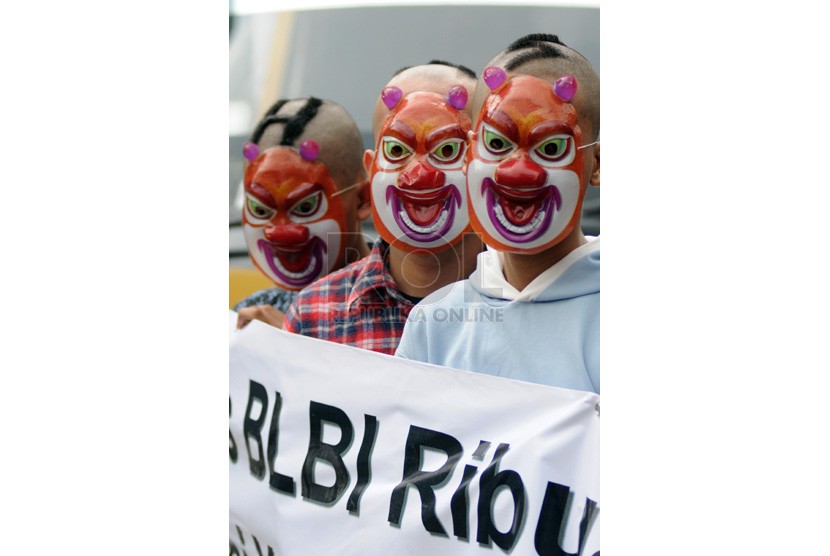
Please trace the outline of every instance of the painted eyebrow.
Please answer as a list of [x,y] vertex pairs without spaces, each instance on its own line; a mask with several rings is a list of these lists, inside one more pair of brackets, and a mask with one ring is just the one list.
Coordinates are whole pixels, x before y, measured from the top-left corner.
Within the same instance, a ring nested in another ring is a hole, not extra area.
[[416,135],[413,129],[409,125],[404,122],[398,120],[391,124],[387,131],[397,136],[409,145],[414,147],[417,143]]
[[550,120],[541,123],[533,128],[528,135],[528,145],[533,146],[547,137],[554,134],[559,134],[573,136],[575,131],[568,125],[560,121]]
[[258,183],[254,182],[247,188],[248,192],[270,208],[276,210],[277,204],[270,192]]
[[493,113],[487,115],[487,119],[492,126],[502,133],[515,144],[519,144],[519,131],[517,125],[507,113],[500,109],[496,109]]
[[429,150],[440,142],[448,138],[456,138],[464,140],[466,138],[466,134],[461,126],[457,124],[451,124],[432,131],[428,134],[425,141],[428,150]]
[[311,183],[307,182],[298,186],[286,195],[285,202],[287,207],[290,207],[297,202],[314,193],[323,189],[321,184],[315,182]]

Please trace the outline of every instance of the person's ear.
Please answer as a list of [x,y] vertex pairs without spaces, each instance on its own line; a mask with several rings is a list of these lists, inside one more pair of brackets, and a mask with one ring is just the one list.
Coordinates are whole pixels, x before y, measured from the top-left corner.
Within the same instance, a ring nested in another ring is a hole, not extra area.
[[595,187],[600,187],[600,143],[598,142],[593,149],[593,169],[591,173],[590,180],[590,184]]
[[367,177],[357,189],[358,203],[356,214],[357,218],[361,221],[367,220],[371,215],[371,182]]
[[371,176],[372,163],[374,158],[375,152],[374,150],[365,150],[363,157],[363,165],[367,175]]

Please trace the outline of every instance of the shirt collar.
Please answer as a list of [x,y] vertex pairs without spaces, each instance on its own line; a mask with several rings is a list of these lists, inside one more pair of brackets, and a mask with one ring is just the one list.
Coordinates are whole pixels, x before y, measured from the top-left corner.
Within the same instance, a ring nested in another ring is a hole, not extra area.
[[398,291],[388,267],[388,255],[389,245],[379,237],[374,244],[368,256],[364,260],[346,304],[350,309],[354,303],[360,302],[365,303],[372,297],[383,302],[388,297],[394,298],[397,302],[411,305],[410,301],[403,297]]

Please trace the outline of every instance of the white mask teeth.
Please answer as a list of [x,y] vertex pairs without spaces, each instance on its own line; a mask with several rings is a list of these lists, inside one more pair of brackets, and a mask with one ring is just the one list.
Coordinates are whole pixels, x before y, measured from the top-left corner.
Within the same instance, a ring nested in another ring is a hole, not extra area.
[[449,213],[447,209],[443,209],[439,217],[429,226],[420,226],[414,223],[404,209],[398,212],[402,221],[412,230],[421,234],[428,234],[437,232],[447,221],[449,217]]
[[281,263],[278,257],[274,256],[273,261],[275,265],[280,271],[283,274],[288,278],[292,280],[301,280],[310,276],[314,269],[317,261],[317,256],[313,254],[305,270],[298,272],[293,272],[286,269]]
[[496,203],[494,207],[494,212],[496,217],[502,226],[514,233],[521,234],[527,234],[537,229],[541,224],[545,216],[546,212],[545,210],[540,210],[531,221],[523,226],[517,226],[511,223],[506,217],[500,204]]

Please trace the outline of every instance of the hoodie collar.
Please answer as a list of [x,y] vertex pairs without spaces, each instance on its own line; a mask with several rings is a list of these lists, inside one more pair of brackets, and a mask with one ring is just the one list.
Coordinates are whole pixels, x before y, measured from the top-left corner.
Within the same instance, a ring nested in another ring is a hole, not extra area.
[[[524,302],[545,301],[599,292],[599,260],[600,242],[599,237],[588,237],[588,242],[574,250],[561,260],[539,275],[520,292],[506,280],[503,270],[503,254],[489,248],[478,255],[477,268],[470,278],[471,285],[482,294],[492,298]],[[555,283],[557,288],[551,288]]]

